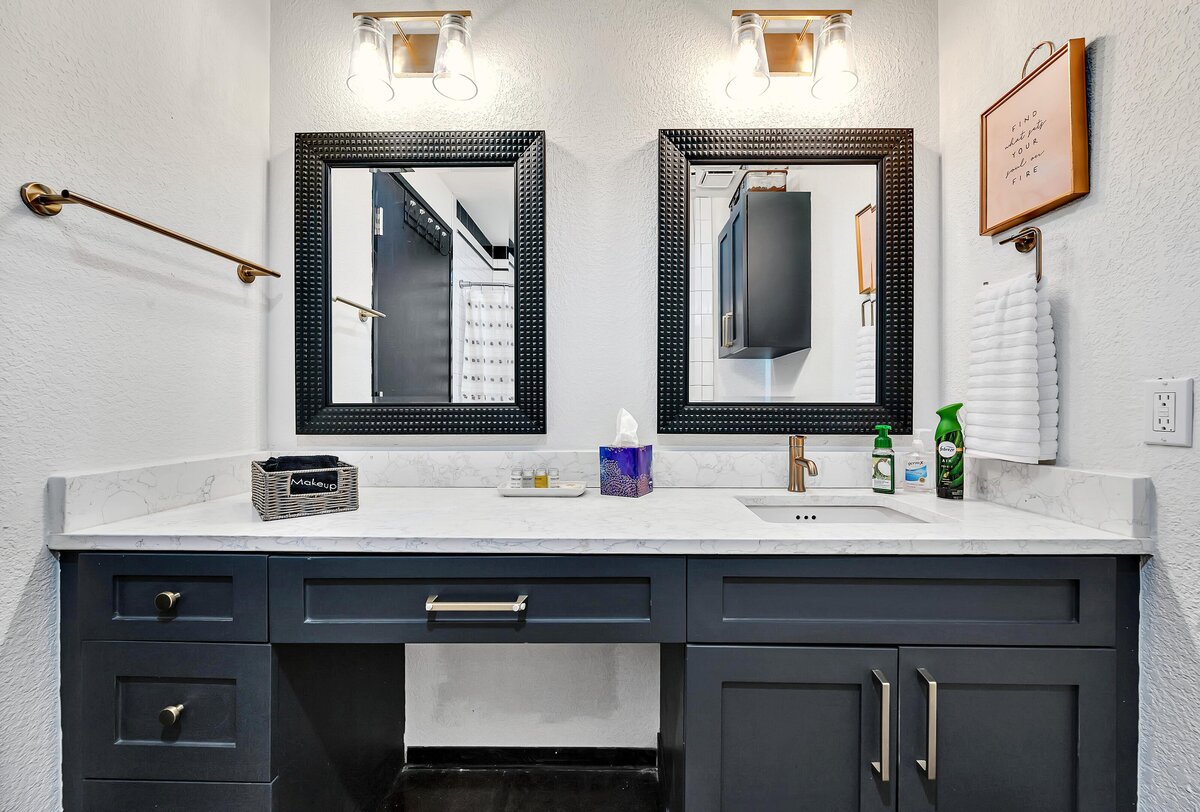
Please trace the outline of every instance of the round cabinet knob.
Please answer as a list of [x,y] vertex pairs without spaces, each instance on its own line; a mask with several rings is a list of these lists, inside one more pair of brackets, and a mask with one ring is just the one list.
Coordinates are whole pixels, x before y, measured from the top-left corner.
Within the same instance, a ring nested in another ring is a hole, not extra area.
[[179,720],[184,709],[183,703],[164,707],[159,713],[158,718],[160,722],[165,728],[176,724]]
[[161,612],[165,612],[174,609],[181,596],[179,592],[164,592],[157,593],[154,599],[154,604],[157,610]]

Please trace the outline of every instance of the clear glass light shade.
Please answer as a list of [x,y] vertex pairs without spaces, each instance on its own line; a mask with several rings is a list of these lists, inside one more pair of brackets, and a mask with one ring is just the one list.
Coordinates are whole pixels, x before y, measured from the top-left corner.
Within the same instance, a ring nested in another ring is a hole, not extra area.
[[364,16],[356,16],[354,20],[347,85],[351,91],[364,100],[377,103],[389,101],[393,98],[391,48],[379,20]]
[[819,99],[826,100],[842,98],[854,90],[858,83],[858,78],[850,16],[846,14],[836,14],[826,18],[817,40],[812,90],[812,95]]
[[434,88],[445,97],[455,100],[467,100],[477,96],[478,89],[474,78],[475,74],[471,41],[464,16],[456,14],[445,14],[441,20],[435,61],[433,81]]
[[758,14],[748,13],[740,16],[734,23],[730,57],[731,61],[730,76],[726,86],[726,93],[731,98],[741,100],[759,96],[767,90],[771,82],[766,51],[762,19]]

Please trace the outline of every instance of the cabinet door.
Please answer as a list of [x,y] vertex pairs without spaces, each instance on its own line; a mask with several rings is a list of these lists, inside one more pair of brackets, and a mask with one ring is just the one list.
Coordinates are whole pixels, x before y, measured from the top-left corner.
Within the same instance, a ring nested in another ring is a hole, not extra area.
[[895,649],[851,649],[688,646],[686,667],[685,794],[687,812],[871,812],[894,809],[895,682],[897,654]]
[[1071,649],[905,648],[900,650],[900,736],[899,767],[901,812],[1109,812],[1115,809],[1115,652],[1108,650]]
[[745,347],[745,234],[744,208],[739,204],[730,211],[729,219],[720,233],[717,253],[719,293],[719,313],[717,342],[720,357],[733,357]]

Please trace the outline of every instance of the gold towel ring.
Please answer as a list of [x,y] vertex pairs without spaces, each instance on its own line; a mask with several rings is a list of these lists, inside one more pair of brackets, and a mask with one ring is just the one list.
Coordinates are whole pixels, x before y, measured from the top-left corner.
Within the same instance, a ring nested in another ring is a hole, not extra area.
[[1028,70],[1029,64],[1035,54],[1044,46],[1049,47],[1051,57],[1056,49],[1055,44],[1051,41],[1046,40],[1039,43],[1033,48],[1027,57],[1023,66],[1020,79],[1025,80]]

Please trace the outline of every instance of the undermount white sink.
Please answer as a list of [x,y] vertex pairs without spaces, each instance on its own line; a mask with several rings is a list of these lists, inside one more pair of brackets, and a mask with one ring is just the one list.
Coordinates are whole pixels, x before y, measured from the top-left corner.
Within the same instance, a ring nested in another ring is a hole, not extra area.
[[928,523],[928,520],[884,505],[868,504],[814,504],[746,504],[747,509],[764,521],[774,523],[808,524],[829,523],[852,523],[856,524],[873,523]]

